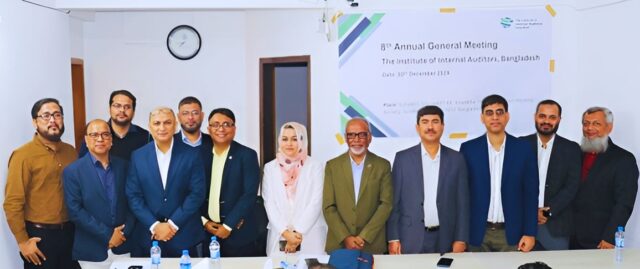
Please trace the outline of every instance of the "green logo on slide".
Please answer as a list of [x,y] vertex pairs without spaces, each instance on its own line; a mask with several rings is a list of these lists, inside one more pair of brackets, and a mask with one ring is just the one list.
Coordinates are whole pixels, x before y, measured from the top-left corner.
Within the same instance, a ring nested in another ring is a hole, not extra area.
[[505,18],[501,18],[500,23],[503,27],[504,28],[508,28],[512,25],[513,21],[514,20],[508,17],[503,17]]

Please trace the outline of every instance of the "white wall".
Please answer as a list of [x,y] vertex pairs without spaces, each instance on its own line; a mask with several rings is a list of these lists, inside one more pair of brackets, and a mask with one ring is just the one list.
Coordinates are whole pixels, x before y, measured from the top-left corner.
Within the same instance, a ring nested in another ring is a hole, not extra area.
[[[0,92],[3,96],[0,100],[0,107],[3,107],[3,115],[0,119],[0,124],[6,128],[0,133],[0,184],[2,188],[0,200],[4,202],[4,187],[6,182],[8,158],[13,150],[31,139],[34,131],[31,121],[30,110],[34,102],[45,97],[58,98],[65,110],[66,131],[62,139],[70,144],[73,140],[73,115],[70,80],[70,41],[68,16],[59,12],[34,6],[20,1],[0,1]],[[22,268],[22,262],[19,258],[16,242],[7,224],[3,209],[0,219],[0,268]]]

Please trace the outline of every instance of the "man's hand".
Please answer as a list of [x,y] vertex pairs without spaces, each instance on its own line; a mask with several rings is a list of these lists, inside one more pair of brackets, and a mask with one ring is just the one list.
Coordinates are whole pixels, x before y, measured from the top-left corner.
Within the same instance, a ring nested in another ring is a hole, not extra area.
[[597,247],[599,249],[613,249],[615,246],[612,244],[611,244],[604,240],[601,240]]
[[398,255],[402,254],[401,251],[401,245],[400,241],[393,241],[388,243],[388,250],[390,255]]
[[20,252],[25,259],[30,263],[32,263],[38,266],[42,264],[42,261],[46,261],[45,255],[41,252],[37,246],[37,243],[41,241],[41,238],[37,237],[32,237],[26,241],[18,244]]
[[455,253],[461,253],[465,251],[466,249],[466,243],[462,241],[454,241],[452,245],[452,252]]
[[126,236],[125,238],[123,230],[125,226],[123,223],[123,225],[116,227],[108,244],[109,249],[117,247],[124,243],[126,240]]
[[218,227],[216,228],[216,232],[215,234],[218,238],[225,239],[229,237],[231,233],[232,232],[223,226],[224,225],[218,224]]
[[158,223],[154,228],[154,234],[153,238],[157,240],[164,241],[168,241],[172,239],[175,235],[177,231],[168,223]]
[[359,241],[357,237],[355,236],[347,236],[343,241],[345,248],[350,249],[356,249],[360,250],[363,248],[364,244],[363,242]]
[[539,225],[544,224],[547,222],[548,218],[543,215],[543,212],[550,210],[550,208],[549,207],[545,207],[543,208],[539,208],[538,211],[538,223]]
[[524,252],[528,252],[532,250],[535,244],[535,237],[533,236],[529,236],[523,235],[519,243],[518,244],[518,250]]
[[286,240],[288,244],[296,245],[296,248],[302,241],[302,234],[298,233],[294,231],[285,230],[282,234],[282,237]]
[[220,224],[218,224],[212,221],[207,221],[204,226],[205,230],[209,233],[215,235]]

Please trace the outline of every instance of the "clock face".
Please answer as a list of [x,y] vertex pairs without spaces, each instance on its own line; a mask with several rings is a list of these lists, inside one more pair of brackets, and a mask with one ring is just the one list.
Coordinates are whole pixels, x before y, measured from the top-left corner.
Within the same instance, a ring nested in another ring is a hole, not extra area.
[[167,38],[167,46],[169,51],[172,55],[178,59],[183,60],[187,60],[192,58],[196,56],[200,50],[201,44],[201,39],[199,34],[193,27],[186,25],[180,25],[171,30]]

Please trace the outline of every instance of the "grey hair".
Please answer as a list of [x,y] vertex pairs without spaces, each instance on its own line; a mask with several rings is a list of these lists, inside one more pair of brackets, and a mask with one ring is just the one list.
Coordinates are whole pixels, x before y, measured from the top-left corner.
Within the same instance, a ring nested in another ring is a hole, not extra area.
[[368,130],[369,133],[371,133],[371,126],[369,121],[364,118],[358,117],[354,117],[350,119],[349,119],[345,125],[345,135],[346,133],[346,129],[349,125],[351,122],[356,121],[364,121],[362,122],[366,123]]
[[150,112],[149,117],[149,121],[151,121],[151,118],[159,114],[169,114],[173,116],[175,120],[175,115],[172,109],[168,107],[162,106],[158,107],[157,107]]
[[590,114],[597,112],[603,112],[605,115],[606,121],[608,124],[612,124],[614,120],[613,113],[608,108],[604,107],[603,107],[596,106],[588,108],[583,114],[582,117],[584,118],[585,115]]

